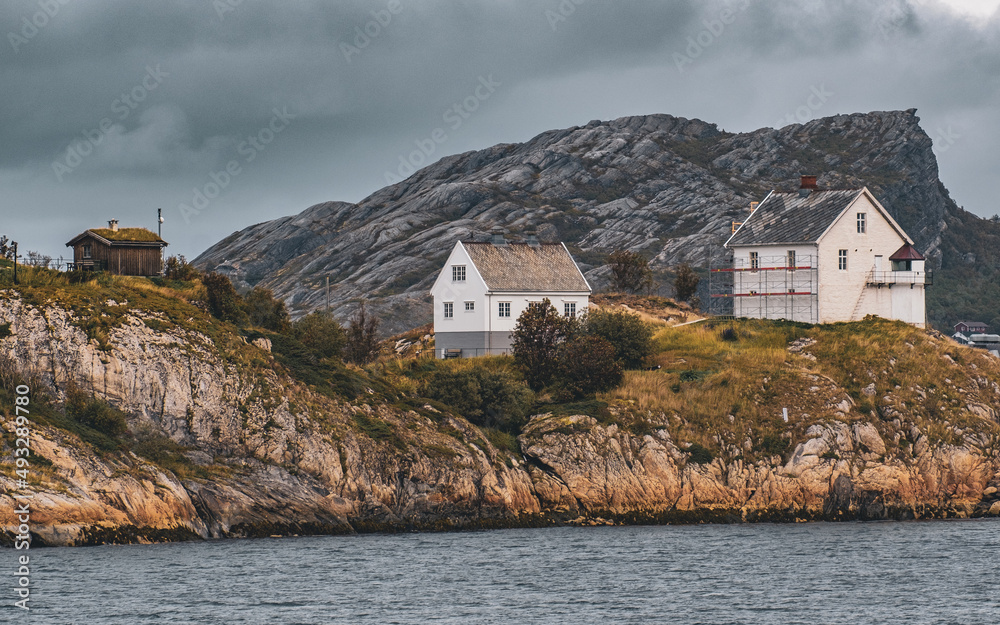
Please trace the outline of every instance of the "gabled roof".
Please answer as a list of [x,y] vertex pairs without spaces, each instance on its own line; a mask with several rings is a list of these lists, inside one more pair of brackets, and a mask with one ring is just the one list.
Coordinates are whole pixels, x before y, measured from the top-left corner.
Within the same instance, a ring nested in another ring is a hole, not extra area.
[[861,193],[861,189],[813,191],[804,197],[798,193],[770,193],[727,242],[725,246],[807,243],[816,243],[835,220]]
[[864,194],[905,242],[912,243],[909,237],[874,197],[867,188],[840,190],[815,190],[805,194],[799,192],[791,193],[771,192],[726,243],[724,247],[781,244],[816,244],[845,211]]
[[560,243],[531,245],[524,243],[507,243],[500,245],[478,242],[463,242],[462,244],[490,291],[495,292],[591,292],[590,287],[564,245]]
[[131,245],[139,245],[145,247],[167,246],[168,244],[156,234],[145,228],[120,228],[116,231],[106,228],[94,228],[85,231],[68,242],[66,246],[72,246],[84,238],[89,237],[95,238],[100,242],[110,246]]
[[911,244],[906,243],[889,257],[890,261],[921,260],[926,260]]

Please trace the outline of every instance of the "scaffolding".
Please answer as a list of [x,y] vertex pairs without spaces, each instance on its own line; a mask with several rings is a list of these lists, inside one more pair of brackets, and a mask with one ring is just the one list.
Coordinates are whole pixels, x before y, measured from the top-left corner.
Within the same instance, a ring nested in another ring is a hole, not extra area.
[[711,260],[709,276],[710,311],[715,316],[780,319],[810,323],[819,323],[818,288],[818,263],[816,257],[788,255],[765,257],[753,254],[748,258],[737,258],[731,253]]

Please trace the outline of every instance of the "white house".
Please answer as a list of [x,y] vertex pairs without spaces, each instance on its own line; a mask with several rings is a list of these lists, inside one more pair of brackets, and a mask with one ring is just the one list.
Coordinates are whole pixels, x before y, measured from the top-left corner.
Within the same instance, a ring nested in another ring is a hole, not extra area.
[[926,326],[925,287],[931,283],[924,268],[925,260],[913,246],[913,242],[867,188],[847,190],[817,190],[814,176],[803,176],[799,193],[770,193],[735,231],[725,245],[733,254],[732,267],[712,272],[732,272],[729,292],[712,297],[731,297],[733,314],[738,317],[781,319],[818,323],[859,320],[868,315],[900,320],[922,327]]
[[506,242],[501,235],[494,235],[492,242],[457,242],[431,290],[434,302],[434,329],[437,358],[507,353],[511,346],[510,334],[522,312],[530,305],[548,298],[559,312],[567,316],[575,316],[588,307],[591,288],[564,245],[529,242]]

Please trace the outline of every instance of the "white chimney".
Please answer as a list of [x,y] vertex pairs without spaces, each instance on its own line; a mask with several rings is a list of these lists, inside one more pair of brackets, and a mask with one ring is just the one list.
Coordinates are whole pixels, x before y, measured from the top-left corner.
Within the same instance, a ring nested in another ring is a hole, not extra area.
[[113,220],[109,220],[108,225],[109,223],[109,229],[113,232],[118,232],[119,229],[118,224],[118,220],[116,219],[111,219]]

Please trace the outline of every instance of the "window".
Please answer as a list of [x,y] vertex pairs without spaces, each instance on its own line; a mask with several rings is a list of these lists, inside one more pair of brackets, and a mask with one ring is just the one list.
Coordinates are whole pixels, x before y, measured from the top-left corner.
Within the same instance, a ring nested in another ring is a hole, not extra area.
[[576,302],[564,302],[564,317],[576,317]]
[[452,278],[453,282],[464,282],[466,279],[466,267],[463,265],[452,266]]
[[787,253],[787,266],[789,271],[795,271],[796,265],[796,254],[794,250],[789,250]]
[[453,318],[453,302],[444,302],[444,318],[448,319],[449,318]]
[[759,252],[750,252],[750,269],[754,271],[759,268]]
[[847,255],[848,251],[845,249],[841,249],[838,253],[838,269],[845,271],[847,270]]
[[511,307],[510,302],[499,302],[499,317],[505,318],[503,317],[509,318],[511,315]]
[[83,258],[88,259],[92,257],[92,248],[90,244],[86,244],[82,246],[82,250]]
[[473,301],[466,301],[465,304],[465,311],[468,312],[473,312],[475,309],[475,302]]
[[861,234],[866,234],[866,213],[861,213],[857,213],[857,232]]

